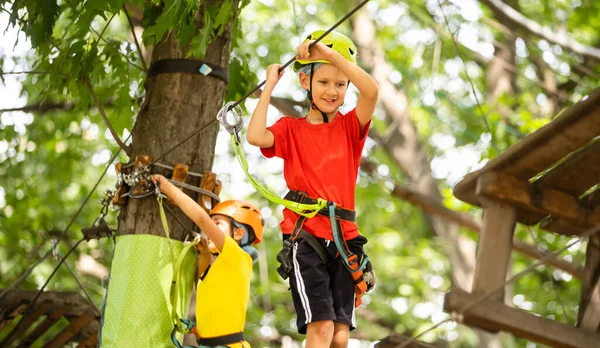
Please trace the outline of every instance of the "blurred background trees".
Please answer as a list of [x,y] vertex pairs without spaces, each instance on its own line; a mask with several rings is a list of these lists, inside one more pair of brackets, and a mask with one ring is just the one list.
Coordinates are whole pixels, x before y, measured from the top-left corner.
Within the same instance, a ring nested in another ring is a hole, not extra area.
[[[417,192],[477,221],[481,212],[453,198],[450,188],[463,176],[546,123],[598,86],[600,74],[600,3],[587,0],[435,1],[413,2],[373,0],[338,29],[353,38],[359,48],[359,63],[380,83],[380,101],[365,150],[357,187],[358,224],[370,243],[366,246],[378,275],[378,288],[366,297],[358,313],[358,329],[352,333],[352,346],[368,346],[394,332],[413,335],[446,318],[441,309],[443,294],[453,285],[470,289],[477,235],[433,214],[428,214],[401,198],[400,192]],[[210,42],[206,27],[194,28],[199,16],[217,33],[221,24],[232,25],[232,48],[228,66],[230,78],[225,101],[236,100],[262,79],[268,64],[285,62],[295,54],[295,48],[312,30],[329,28],[359,1],[260,0],[239,2],[239,15],[229,17],[236,1],[223,1],[212,7],[193,0],[147,1],[94,0],[0,1],[0,78],[0,268],[0,288],[7,287],[57,242],[62,254],[81,237],[80,228],[89,226],[99,214],[101,193],[116,185],[113,166],[62,240],[57,240],[118,148],[85,82],[89,81],[118,136],[125,141],[131,132],[145,97],[145,69],[151,60],[153,50],[170,32],[195,58],[203,57]],[[222,198],[244,197],[261,205],[267,221],[264,243],[260,245],[261,258],[253,280],[246,334],[253,346],[293,346],[303,339],[297,333],[287,284],[277,276],[275,256],[281,246],[278,225],[282,210],[255,193],[232,156],[227,133],[220,129],[215,145],[194,149],[207,156],[223,185]],[[506,300],[521,308],[574,325],[579,298],[579,279],[547,266],[516,282]],[[101,278],[110,266],[112,244],[107,240],[84,242],[68,260],[97,304],[102,300]],[[498,346],[534,347],[538,345],[511,337],[493,337],[450,322],[421,339],[457,347]],[[302,115],[306,109],[304,95],[289,69],[275,91],[278,98],[269,112],[269,122],[274,122],[282,113]],[[245,144],[251,171],[257,179],[283,195],[282,162],[263,159],[258,150]],[[515,237],[546,251],[564,247],[571,238],[538,233],[520,226]],[[20,287],[40,288],[56,264],[56,257],[40,264]],[[78,284],[63,266],[48,289],[78,290]],[[576,265],[583,265],[583,244],[560,256]],[[521,271],[535,260],[513,252],[513,272]],[[257,101],[250,97],[243,105],[248,116]],[[355,104],[354,88],[346,100],[345,109]],[[116,228],[117,213],[112,213],[108,221]]]

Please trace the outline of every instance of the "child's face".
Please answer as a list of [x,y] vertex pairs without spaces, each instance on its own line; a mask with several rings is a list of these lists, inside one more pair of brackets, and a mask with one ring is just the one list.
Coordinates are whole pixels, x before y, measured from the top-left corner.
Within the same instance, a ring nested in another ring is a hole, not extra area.
[[[232,236],[231,229],[230,219],[228,217],[221,215],[214,215],[210,217],[215,223],[222,233],[228,236]],[[208,243],[209,251],[214,254],[215,254],[219,252],[212,240],[208,239]]]
[[336,67],[330,64],[321,64],[314,72],[311,88],[310,83],[310,76],[302,73],[301,72],[300,81],[303,88],[308,90],[310,88],[312,93],[313,101],[319,109],[327,114],[335,114],[342,103],[343,103],[349,82],[347,76]]

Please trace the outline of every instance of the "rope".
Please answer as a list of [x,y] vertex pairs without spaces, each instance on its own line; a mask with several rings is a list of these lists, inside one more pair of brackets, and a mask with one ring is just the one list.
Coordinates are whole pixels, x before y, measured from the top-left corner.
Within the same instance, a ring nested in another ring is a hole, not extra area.
[[483,118],[485,124],[490,134],[491,138],[491,143],[494,148],[497,152],[500,152],[498,145],[496,141],[488,119],[486,114],[483,110],[480,102],[476,92],[474,84],[468,73],[467,65],[463,56],[458,46],[456,39],[455,33],[451,32],[449,26],[449,22],[447,17],[443,8],[440,0],[437,0],[438,4],[443,15],[447,30],[450,32],[451,36],[455,49],[463,64],[465,68],[465,74],[469,83],[479,111]]
[[[583,239],[588,238],[600,232],[600,224],[598,224],[585,231],[579,238],[578,238],[564,247],[551,253],[548,253],[542,256],[538,261],[521,272],[511,277],[498,287],[490,290],[482,294],[472,301],[453,313],[454,317],[463,315],[467,311],[494,294],[498,291],[503,289],[510,284],[530,273],[540,265],[545,263],[549,259],[557,256],[574,245],[582,241]],[[452,316],[428,329],[416,336],[396,347],[397,348],[403,348],[415,342],[420,337],[426,333],[440,326],[444,323],[453,320]]]
[[105,312],[110,282],[112,271],[112,261],[114,257],[116,246],[116,236],[113,234],[110,239],[112,240],[112,251],[110,259],[111,259],[111,265],[109,268],[109,272],[108,276],[103,277],[101,281],[101,287],[105,290],[104,295],[101,302],[100,309],[100,327],[98,331],[98,342],[99,346],[102,346],[102,333],[105,316]]
[[45,288],[48,284],[49,282],[56,273],[61,265],[63,264],[66,259],[71,253],[71,252],[75,250],[79,244],[85,240],[86,239],[82,238],[81,239],[77,241],[75,245],[69,249],[69,250],[65,255],[59,262],[57,266],[55,267],[53,271],[44,284],[40,289],[37,294],[28,307],[24,312],[25,313],[30,314],[33,307],[36,302],[41,295]]
[[[95,303],[88,292],[83,285],[79,279],[68,264],[65,261],[65,265],[68,270],[84,293],[90,302],[91,303],[99,310],[98,306]],[[59,252],[59,256],[61,256],[60,254]]]
[[[565,305],[562,301],[555,283],[549,273],[547,268],[544,268],[543,274],[547,279],[547,280],[551,282],[556,298],[561,307],[563,314],[566,318],[569,323],[573,322],[572,321],[570,316],[566,309]],[[539,241],[534,234],[530,226],[527,225],[528,231],[536,246],[536,249],[543,255],[547,252],[543,250],[538,246],[540,245]]]

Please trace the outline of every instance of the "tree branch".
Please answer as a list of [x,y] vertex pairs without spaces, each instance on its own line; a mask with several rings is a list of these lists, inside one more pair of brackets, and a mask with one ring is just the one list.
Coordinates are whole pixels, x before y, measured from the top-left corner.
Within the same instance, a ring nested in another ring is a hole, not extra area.
[[74,107],[74,103],[72,102],[57,103],[49,102],[41,102],[39,103],[26,105],[22,107],[9,108],[5,109],[0,109],[0,113],[7,112],[46,112],[55,110],[64,111],[71,111]]
[[131,17],[130,17],[125,4],[123,4],[123,9],[127,18],[136,47],[141,60],[144,71],[147,71],[147,65],[145,61],[141,47],[138,41],[137,36],[135,32],[134,25],[132,21]]
[[131,156],[131,148],[125,145],[118,136],[112,126],[107,116],[102,105],[94,91],[89,81],[89,79],[86,75],[82,80],[85,85],[88,89],[95,103],[98,108],[100,113],[103,118],[113,137],[118,144],[128,156]]
[[516,25],[523,29],[544,39],[549,42],[560,45],[562,47],[586,57],[592,58],[596,60],[600,60],[600,49],[585,45],[564,35],[557,34],[548,28],[542,26],[536,22],[526,17],[511,7],[505,4],[500,0],[481,0],[481,2],[485,4],[495,12],[500,14],[505,17]]

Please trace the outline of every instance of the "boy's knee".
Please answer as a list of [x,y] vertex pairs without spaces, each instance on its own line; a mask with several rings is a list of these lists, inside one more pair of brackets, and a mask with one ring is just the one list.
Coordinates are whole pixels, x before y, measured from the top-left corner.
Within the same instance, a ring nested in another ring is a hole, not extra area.
[[347,347],[349,339],[349,326],[345,324],[334,323],[334,333],[330,348],[331,347],[334,348],[340,348]]
[[321,339],[328,340],[332,337],[334,330],[334,325],[333,321],[329,320],[325,320],[321,321],[316,321],[308,324],[308,331],[317,336]]

